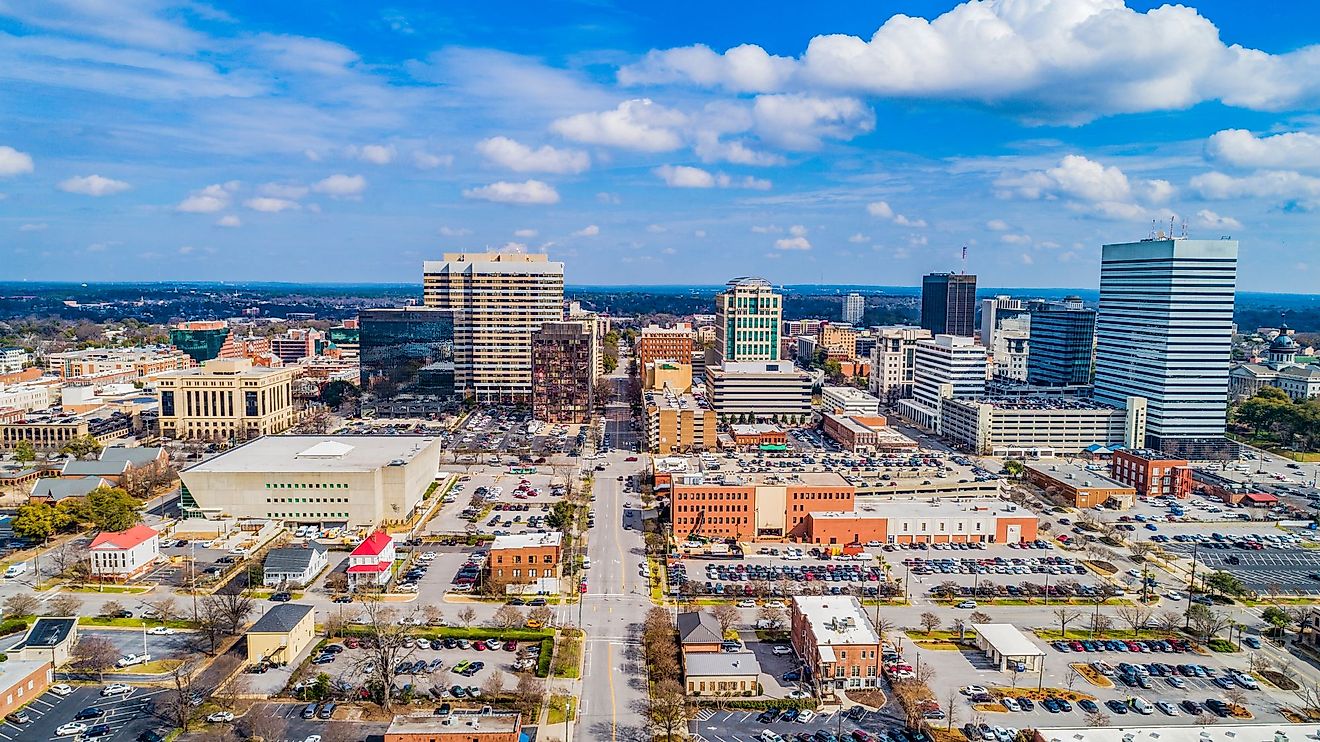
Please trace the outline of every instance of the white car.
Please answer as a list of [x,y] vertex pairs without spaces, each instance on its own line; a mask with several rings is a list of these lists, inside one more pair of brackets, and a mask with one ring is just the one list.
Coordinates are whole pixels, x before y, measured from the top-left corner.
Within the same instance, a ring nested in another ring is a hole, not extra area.
[[50,692],[62,697],[70,695],[73,691],[72,686],[64,683],[60,683],[53,685],[49,688]]
[[792,699],[804,699],[812,697],[808,692],[800,690],[793,690],[788,693],[787,698]]
[[415,583],[405,583],[397,585],[396,592],[403,593],[416,593],[418,590],[418,585]]
[[437,553],[432,551],[428,551],[421,554],[418,558],[422,560],[430,561],[438,557]]
[[211,723],[228,723],[233,721],[235,717],[232,712],[225,711],[221,711],[210,714],[206,717],[206,720]]
[[988,691],[985,687],[977,685],[971,685],[961,688],[961,694],[969,696],[984,695],[988,695]]
[[153,635],[172,635],[176,633],[176,630],[172,628],[164,626],[157,626],[159,627],[154,627],[148,630],[147,633]]
[[776,645],[772,647],[772,655],[781,656],[791,655],[793,651],[791,647],[787,645]]
[[321,742],[321,735],[315,734],[310,735],[303,740],[303,742]]
[[104,687],[100,692],[101,696],[119,695],[131,693],[133,689],[131,686],[120,683],[114,683]]
[[804,709],[798,717],[797,716],[796,722],[801,723],[810,723],[815,718],[816,714],[813,710],[808,709]]
[[56,736],[73,736],[80,735],[88,730],[88,725],[82,722],[75,721],[64,724],[58,727],[55,731]]
[[957,604],[956,608],[963,609],[973,609],[977,608],[977,602],[970,600],[966,600]]
[[117,660],[116,666],[120,668],[124,668],[146,663],[151,661],[151,655],[147,654],[140,655],[134,654],[129,654]]
[[737,607],[744,608],[755,608],[757,605],[756,601],[751,599],[745,599],[737,602]]

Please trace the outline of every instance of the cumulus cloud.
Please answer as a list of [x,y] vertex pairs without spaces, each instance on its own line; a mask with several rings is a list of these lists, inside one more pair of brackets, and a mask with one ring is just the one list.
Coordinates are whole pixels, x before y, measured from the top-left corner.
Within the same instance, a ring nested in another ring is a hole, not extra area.
[[1131,220],[1148,217],[1151,213],[1149,207],[1137,202],[1139,197],[1148,204],[1156,204],[1167,200],[1174,191],[1172,185],[1162,180],[1140,180],[1134,184],[1120,168],[1103,164],[1080,155],[1068,155],[1061,159],[1057,166],[1043,170],[1002,177],[994,182],[999,196],[1032,200],[1062,200],[1071,209],[1103,218],[1118,220]]
[[1000,236],[1001,241],[1008,244],[1019,245],[1025,245],[1031,243],[1031,237],[1025,234],[1007,233]]
[[453,155],[438,155],[428,152],[419,150],[412,153],[412,160],[415,167],[424,170],[429,170],[444,166],[448,166],[452,164],[453,160]]
[[392,145],[369,144],[358,148],[351,149],[353,155],[358,159],[365,162],[378,165],[383,165],[391,163],[395,158],[397,154],[396,148]]
[[1307,198],[1320,197],[1320,178],[1305,175],[1289,170],[1262,170],[1245,176],[1237,177],[1216,171],[1195,176],[1190,180],[1190,186],[1204,198],[1215,200],[1237,198]]
[[861,233],[855,233],[848,238],[848,242],[856,244],[860,244],[868,242],[870,238],[866,235]]
[[679,111],[665,107],[644,98],[625,101],[612,110],[577,114],[555,120],[551,125],[551,130],[568,139],[582,143],[602,145],[647,152],[663,152],[677,149],[683,144],[678,128],[687,123],[687,116]]
[[691,188],[743,188],[757,190],[769,190],[773,184],[768,180],[751,177],[735,178],[723,173],[713,173],[700,168],[686,166],[662,165],[652,171],[670,187]]
[[228,228],[236,228],[242,225],[241,219],[237,216],[232,214],[223,216],[215,222],[217,226]]
[[581,229],[577,230],[572,233],[572,236],[577,237],[592,237],[600,235],[600,229],[596,224],[591,224]]
[[233,192],[239,187],[236,181],[222,184],[213,184],[192,192],[175,207],[176,211],[187,213],[214,213],[225,209],[230,205]]
[[607,205],[617,205],[621,203],[621,200],[618,194],[610,192],[598,192],[596,195],[596,202]]
[[0,177],[8,177],[32,172],[34,167],[32,158],[28,154],[7,146],[0,146]]
[[[721,54],[701,45],[649,52],[640,62],[620,69],[619,82],[631,85],[686,83],[744,93],[772,93],[793,90],[817,90],[882,97],[966,101],[1016,112],[1024,117],[1079,122],[1114,113],[1183,109],[1207,100],[1258,110],[1278,110],[1312,100],[1320,90],[1320,80],[1313,72],[1318,49],[1313,45],[1278,55],[1224,43],[1213,23],[1188,6],[1166,5],[1143,12],[1129,8],[1120,0],[1073,0],[1063,3],[1034,0],[977,0],[963,3],[932,20],[895,14],[868,39],[845,34],[816,35],[799,57],[773,56],[758,46],[743,44]],[[1134,44],[1134,39],[1158,40]]]
[[257,211],[267,213],[277,213],[289,210],[295,210],[301,208],[297,202],[286,199],[271,197],[256,197],[244,201],[244,205],[248,208]]
[[849,140],[874,128],[875,120],[873,111],[858,99],[845,97],[823,98],[800,94],[760,95],[754,101],[752,110],[755,131],[763,140],[790,150],[814,150],[820,147],[823,139]]
[[309,191],[308,187],[300,184],[280,183],[271,182],[260,185],[257,190],[259,195],[295,200],[303,198]]
[[1307,169],[1320,168],[1320,137],[1306,132],[1288,132],[1259,138],[1247,130],[1231,129],[1217,132],[1208,139],[1206,147],[1207,155],[1212,159],[1239,167],[1297,169]]
[[66,192],[97,197],[112,195],[128,190],[131,186],[126,182],[94,174],[86,176],[74,176],[59,182],[58,188]]
[[358,197],[365,189],[367,184],[365,178],[360,175],[333,174],[323,179],[312,186],[311,190],[335,198],[349,198]]
[[810,250],[812,246],[809,240],[804,236],[795,236],[777,239],[773,246],[779,250]]
[[524,182],[515,182],[499,181],[486,186],[464,190],[463,194],[466,198],[493,202],[525,205],[540,204],[556,204],[560,199],[559,194],[551,185],[538,180],[530,179]]
[[1242,224],[1236,219],[1229,216],[1221,215],[1213,211],[1206,209],[1196,212],[1196,225],[1201,227],[1210,228],[1226,228],[1237,229],[1242,227]]
[[1011,228],[1009,224],[1003,220],[999,219],[993,219],[986,222],[985,227],[993,231],[1006,231]]
[[912,228],[924,228],[928,225],[924,219],[908,217],[902,214],[896,213],[886,201],[877,201],[867,204],[866,210],[871,216],[891,221],[897,225]]
[[438,231],[443,236],[454,237],[471,235],[473,230],[466,228],[454,228],[447,226],[441,226]]
[[722,140],[717,132],[703,131],[697,133],[694,151],[701,160],[708,163],[721,162],[752,166],[770,166],[784,164],[785,158],[779,155],[752,149],[743,140]]
[[46,230],[49,226],[45,223],[24,223],[18,229],[19,232],[33,232]]
[[534,150],[530,147],[504,136],[496,136],[481,141],[476,145],[477,151],[492,162],[517,172],[541,172],[563,174],[576,174],[587,170],[590,165],[590,159],[587,153],[579,150],[559,149],[546,145]]
[[538,232],[536,229],[525,228],[514,231],[513,235],[516,237],[525,239],[537,236]]

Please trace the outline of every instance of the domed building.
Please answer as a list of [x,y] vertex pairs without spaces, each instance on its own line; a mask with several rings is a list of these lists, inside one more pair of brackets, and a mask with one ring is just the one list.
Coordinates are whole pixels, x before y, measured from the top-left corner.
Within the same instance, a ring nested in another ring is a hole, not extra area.
[[1291,329],[1285,324],[1280,327],[1278,335],[1271,341],[1266,350],[1267,359],[1265,363],[1235,363],[1230,372],[1230,396],[1237,401],[1253,396],[1266,386],[1274,386],[1284,391],[1295,400],[1304,400],[1320,396],[1320,367],[1296,363],[1296,358],[1299,352],[1299,345],[1291,334]]

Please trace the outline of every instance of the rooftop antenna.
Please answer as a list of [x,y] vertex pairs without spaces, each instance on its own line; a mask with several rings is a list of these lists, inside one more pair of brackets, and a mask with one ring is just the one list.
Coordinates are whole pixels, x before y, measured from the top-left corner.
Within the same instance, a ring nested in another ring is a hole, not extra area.
[[1186,218],[1184,218],[1181,223],[1181,237],[1186,238],[1188,237],[1187,222]]
[[1151,229],[1148,235],[1148,239],[1154,239],[1157,235],[1157,229],[1156,225],[1157,223],[1155,219],[1152,219],[1151,225]]
[[961,251],[962,275],[966,275],[968,248],[966,244],[964,244]]
[[1169,238],[1172,239],[1175,237],[1175,226],[1176,216],[1172,214],[1170,218]]

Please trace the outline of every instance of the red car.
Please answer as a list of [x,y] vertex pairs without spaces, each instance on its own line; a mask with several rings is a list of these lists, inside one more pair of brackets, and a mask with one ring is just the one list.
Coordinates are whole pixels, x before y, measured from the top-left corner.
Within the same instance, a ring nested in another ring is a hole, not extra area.
[[580,593],[586,593],[588,588],[587,587],[587,583],[584,581],[579,584],[578,589]]
[[626,458],[625,457],[625,462],[634,462],[638,461],[638,457],[634,456],[630,456]]

